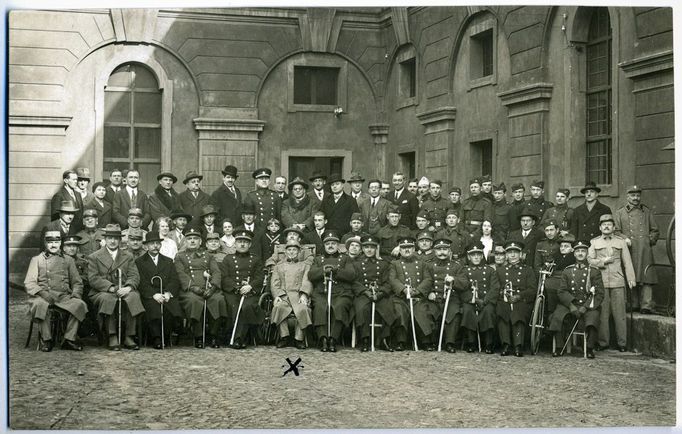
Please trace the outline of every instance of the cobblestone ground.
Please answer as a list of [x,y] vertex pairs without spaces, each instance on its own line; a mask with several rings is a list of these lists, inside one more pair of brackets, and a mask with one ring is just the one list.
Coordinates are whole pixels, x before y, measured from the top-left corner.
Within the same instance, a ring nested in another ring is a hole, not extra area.
[[[149,348],[115,353],[89,345],[81,354],[56,349],[50,354],[22,348],[28,329],[26,299],[11,300],[9,312],[10,361],[10,427],[16,429],[94,429],[341,428],[521,427],[675,425],[675,365],[669,361],[613,351],[600,352],[593,361],[574,356],[552,359],[548,354],[521,358],[482,354],[413,352],[393,353],[365,353],[343,348],[336,354],[264,347],[239,351],[224,348],[199,350],[183,346],[160,351]],[[301,356],[301,376],[283,375],[286,356],[293,360]]]

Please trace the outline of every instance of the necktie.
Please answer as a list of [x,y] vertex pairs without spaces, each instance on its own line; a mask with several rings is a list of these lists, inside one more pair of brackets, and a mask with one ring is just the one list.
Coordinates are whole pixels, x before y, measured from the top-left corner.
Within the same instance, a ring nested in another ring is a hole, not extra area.
[[376,200],[377,199],[373,198],[371,204],[371,205],[373,209],[376,205]]
[[397,201],[399,196],[398,191],[396,191],[395,194],[395,200]]
[[137,203],[136,204],[137,196],[136,189],[132,189],[131,199],[131,203],[132,207],[136,207]]
[[236,192],[234,188],[235,187],[230,187],[230,191],[235,197],[236,199]]
[[198,197],[198,192],[192,192],[193,195],[196,200]]

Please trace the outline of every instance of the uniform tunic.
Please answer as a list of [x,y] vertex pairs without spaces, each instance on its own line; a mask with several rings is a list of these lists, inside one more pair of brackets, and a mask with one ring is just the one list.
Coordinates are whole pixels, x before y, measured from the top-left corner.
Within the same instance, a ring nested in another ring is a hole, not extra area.
[[435,199],[431,196],[427,194],[427,198],[422,205],[420,209],[427,211],[431,225],[437,228],[443,227],[448,209],[452,208],[451,202],[447,199],[441,196]]
[[[498,296],[500,289],[500,284],[497,273],[492,267],[485,265],[469,265],[463,269],[468,281],[468,287],[461,293],[462,307],[462,326],[469,330],[476,331],[478,326],[479,331],[484,332],[494,328],[496,323],[496,316],[495,312]],[[473,291],[472,284],[476,281],[477,289],[477,298],[483,301],[482,306],[477,307],[475,303],[471,303],[473,296]],[[477,309],[479,312],[477,317],[476,313]]]
[[[570,306],[573,305],[578,308],[585,306],[587,310],[583,317],[586,327],[592,326],[598,329],[600,321],[600,307],[604,297],[604,289],[600,270],[590,266],[584,262],[568,266],[561,274],[561,281],[558,293],[560,304],[551,316],[549,331],[561,331],[565,316],[570,313]],[[594,286],[594,300],[592,303],[592,295],[590,290]]]
[[310,265],[297,259],[291,260],[286,259],[275,265],[272,272],[270,290],[273,298],[282,297],[284,302],[274,304],[271,314],[271,322],[278,325],[293,313],[298,321],[298,325],[302,330],[312,324],[311,309],[305,304],[300,303],[300,293],[305,293],[310,298],[313,288],[308,276],[310,269]]
[[511,226],[510,221],[510,213],[511,209],[510,205],[503,198],[502,200],[493,202],[493,219],[492,223],[493,229],[504,241],[509,231]]
[[540,221],[542,223],[550,221],[555,221],[558,225],[558,229],[561,231],[566,231],[570,232],[570,226],[574,211],[573,208],[569,208],[567,204],[561,205],[556,205],[547,209],[546,210]]
[[[496,313],[499,319],[513,324],[519,322],[526,324],[529,322],[533,303],[535,299],[537,287],[537,282],[534,273],[530,267],[518,263],[516,264],[508,264],[503,267],[499,267],[496,271],[500,285],[496,307]],[[504,290],[507,283],[511,283],[512,287],[512,294],[521,297],[520,301],[513,303],[513,312],[511,309],[511,303],[504,301]]]
[[389,258],[393,249],[398,245],[398,238],[407,237],[411,236],[411,230],[406,226],[399,224],[396,226],[392,226],[389,224],[379,230],[376,235],[380,242],[380,255],[383,257]]
[[464,200],[462,207],[463,211],[462,221],[465,229],[468,233],[472,233],[477,229],[481,227],[482,222],[485,220],[492,222],[493,220],[493,210],[491,202],[487,199],[480,195],[478,196],[471,196]]
[[239,304],[242,296],[238,290],[242,287],[245,281],[252,287],[252,291],[245,295],[239,318],[239,324],[250,325],[260,325],[264,319],[264,313],[258,304],[264,277],[263,265],[260,259],[250,252],[244,253],[237,253],[225,256],[221,264],[221,277],[222,275],[221,287],[227,303],[230,307],[231,316],[231,322],[234,323]]
[[24,284],[30,300],[30,313],[34,319],[46,320],[49,303],[37,294],[44,289],[49,292],[55,300],[54,305],[70,313],[79,321],[83,321],[88,311],[86,303],[82,300],[83,292],[83,285],[75,263],[72,258],[58,254],[54,255],[43,252],[31,259],[25,279]]
[[659,237],[659,229],[653,216],[650,209],[645,205],[634,206],[627,204],[617,210],[613,216],[615,223],[615,232],[631,239],[630,251],[636,277],[637,283],[654,284],[658,283],[655,268],[651,267],[646,275],[644,271],[648,265],[654,263],[652,247],[656,245]]
[[244,200],[244,205],[251,204],[255,210],[256,214],[255,220],[256,226],[265,227],[267,226],[267,222],[272,218],[281,219],[281,200],[277,194],[277,193],[267,188],[260,188],[249,192]]
[[[449,275],[455,278],[452,284],[452,290],[450,293],[450,298],[446,315],[446,324],[450,324],[455,319],[456,315],[461,314],[462,306],[461,294],[467,287],[469,282],[464,274],[462,265],[458,262],[450,260],[440,260],[434,257],[434,259],[430,264],[432,270],[433,282],[433,291],[437,296],[435,302],[426,300],[431,304],[435,305],[437,314],[435,318],[442,320],[442,316],[446,296],[445,287],[445,277]],[[438,328],[441,325],[437,324]]]
[[531,197],[526,203],[526,208],[533,212],[536,217],[536,222],[535,226],[539,227],[543,216],[547,210],[553,207],[554,205],[551,201],[547,201],[544,197],[536,198]]
[[402,258],[392,261],[389,268],[389,282],[395,294],[394,303],[395,311],[400,325],[409,328],[411,323],[409,304],[404,289],[408,280],[412,288],[417,291],[412,295],[414,308],[415,322],[426,335],[432,331],[432,321],[427,314],[428,310],[416,307],[433,290],[433,275],[430,266],[423,262],[417,259],[416,254],[408,258]]
[[355,272],[357,279],[354,286],[355,291],[354,308],[356,316],[356,326],[361,328],[368,324],[367,319],[371,320],[371,308],[372,302],[366,293],[371,292],[370,287],[374,281],[377,286],[376,291],[377,299],[375,306],[376,313],[380,316],[384,324],[382,335],[386,335],[388,330],[396,318],[393,305],[393,293],[389,284],[388,277],[389,262],[382,260],[373,257],[369,258],[364,255],[354,262]]
[[459,226],[453,227],[446,226],[436,233],[434,237],[435,239],[440,238],[448,238],[451,242],[452,260],[463,260],[466,256],[466,249],[471,240],[471,236]]
[[351,311],[353,299],[353,283],[355,279],[355,270],[349,257],[338,252],[332,255],[316,256],[310,269],[309,278],[313,286],[313,319],[315,327],[327,325],[327,289],[325,280],[324,265],[330,265],[337,268],[333,271],[332,296],[332,319],[340,321],[347,327],[352,321]]
[[521,228],[520,221],[520,215],[523,211],[526,204],[526,200],[514,200],[510,203],[509,222],[510,224],[509,231],[517,230]]
[[196,321],[200,321],[203,314],[204,295],[195,294],[193,290],[206,290],[206,279],[203,273],[208,270],[211,275],[210,282],[213,287],[213,294],[206,299],[207,305],[207,310],[212,318],[216,320],[228,316],[227,306],[225,299],[220,291],[221,279],[220,267],[213,257],[204,250],[186,250],[177,254],[175,261],[175,266],[180,282],[180,302],[187,317]]
[[79,252],[86,256],[98,250],[103,246],[104,234],[103,230],[99,228],[95,228],[95,230],[84,229],[76,234],[81,238],[79,248]]

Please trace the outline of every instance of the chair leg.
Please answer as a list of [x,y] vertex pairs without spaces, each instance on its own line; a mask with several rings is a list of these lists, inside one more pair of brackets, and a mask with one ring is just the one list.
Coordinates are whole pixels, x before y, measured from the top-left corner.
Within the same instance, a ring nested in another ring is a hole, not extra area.
[[25,348],[28,348],[30,344],[31,339],[34,325],[33,317],[30,318],[30,322],[29,329],[27,338],[24,349]]

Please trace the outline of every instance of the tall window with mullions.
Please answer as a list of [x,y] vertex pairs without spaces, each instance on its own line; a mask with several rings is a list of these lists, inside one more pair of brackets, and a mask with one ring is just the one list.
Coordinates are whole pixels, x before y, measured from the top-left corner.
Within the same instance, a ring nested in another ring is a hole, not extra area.
[[611,31],[608,8],[596,8],[591,18],[586,49],[586,82],[587,86],[586,99],[587,116],[586,141],[586,181],[593,181],[599,184],[610,184],[612,180],[612,89],[611,82],[612,62],[611,58],[612,52]]
[[105,110],[103,140],[103,178],[107,179],[112,169],[137,169],[141,175],[140,187],[147,192],[152,192],[157,183],[156,177],[161,170],[161,102],[162,95],[156,78],[150,70],[140,64],[128,63],[120,66],[112,72],[105,89]]

